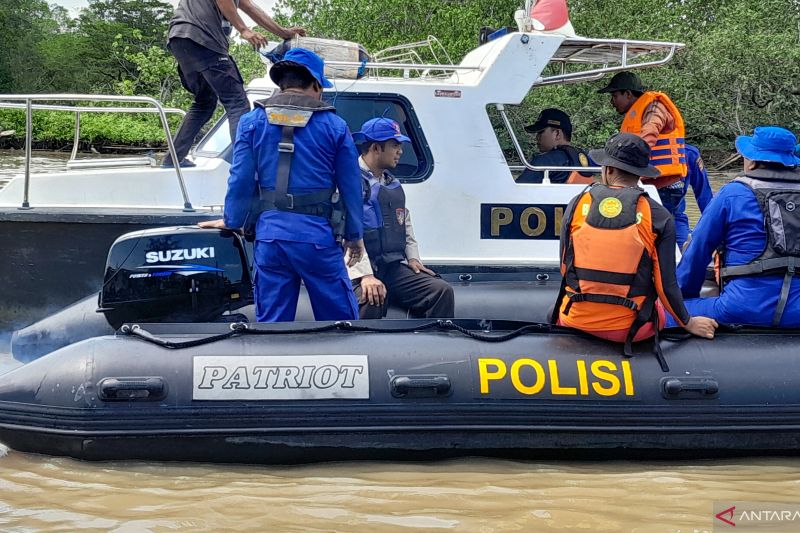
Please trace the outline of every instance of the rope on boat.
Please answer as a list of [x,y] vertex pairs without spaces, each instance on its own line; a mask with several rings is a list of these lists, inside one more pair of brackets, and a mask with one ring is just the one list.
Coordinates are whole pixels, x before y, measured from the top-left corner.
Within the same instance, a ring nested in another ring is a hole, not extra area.
[[216,342],[235,337],[247,335],[280,335],[318,333],[333,331],[366,332],[379,333],[410,333],[430,330],[449,331],[460,333],[475,340],[494,343],[505,342],[525,334],[534,333],[552,332],[564,329],[548,324],[535,323],[524,326],[504,334],[491,334],[474,331],[459,325],[451,320],[438,320],[405,328],[391,328],[356,325],[348,321],[340,321],[322,326],[286,329],[259,329],[242,322],[231,324],[230,331],[225,333],[188,341],[180,342],[169,341],[155,335],[135,324],[122,326],[119,331],[122,335],[132,336],[159,346],[169,349],[186,349]]

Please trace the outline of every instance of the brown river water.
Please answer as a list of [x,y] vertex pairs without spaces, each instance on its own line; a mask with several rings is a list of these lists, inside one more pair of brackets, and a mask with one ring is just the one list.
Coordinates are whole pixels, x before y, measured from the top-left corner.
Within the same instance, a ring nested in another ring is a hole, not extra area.
[[[714,517],[713,504],[740,501],[800,503],[800,458],[760,458],[672,461],[536,461],[506,461],[475,458],[429,463],[342,463],[287,467],[129,462],[93,463],[19,453],[0,447],[0,531],[113,531],[117,532],[168,531],[462,531],[486,533],[504,531],[623,531],[704,532],[723,529]],[[20,152],[0,152],[0,181],[20,171]],[[63,168],[65,156],[40,155],[34,162],[35,172]],[[0,353],[0,374],[17,365],[9,355]],[[715,189],[724,178],[715,177]]]

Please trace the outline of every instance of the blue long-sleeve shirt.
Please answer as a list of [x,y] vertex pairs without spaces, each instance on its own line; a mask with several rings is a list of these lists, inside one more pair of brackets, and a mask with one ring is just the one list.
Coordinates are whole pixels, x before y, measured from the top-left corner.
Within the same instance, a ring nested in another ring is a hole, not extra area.
[[678,247],[682,249],[690,233],[689,220],[685,212],[686,204],[685,196],[690,186],[691,187],[701,214],[714,196],[699,149],[692,145],[686,144],[688,164],[688,174],[682,181],[670,187],[663,188],[658,191],[664,207],[668,209],[673,216],[675,221]]
[[[724,323],[733,323],[771,326],[781,288],[783,275],[735,278],[725,283],[722,293],[719,298],[709,298],[702,309],[696,309],[688,299],[698,298],[713,253],[720,245],[724,245],[726,266],[749,264],[765,250],[767,236],[764,220],[755,195],[749,187],[739,182],[732,182],[722,188],[706,208],[693,232],[691,242],[681,260],[677,270],[678,281],[690,312],[713,317]],[[781,321],[783,327],[800,327],[800,280],[796,277],[792,281],[789,299]]]
[[[306,126],[295,128],[294,139],[295,149],[290,169],[289,193],[296,195],[307,194],[337,187],[347,211],[345,240],[359,240],[363,235],[361,180],[357,152],[346,122],[332,111],[316,111]],[[243,116],[239,123],[225,201],[224,222],[227,227],[238,228],[244,225],[253,199],[258,197],[258,186],[271,190],[275,190],[278,159],[278,145],[283,129],[279,126],[269,124],[264,109],[257,108]],[[284,240],[329,246],[335,243],[331,227],[324,217],[271,210],[261,213],[256,225],[256,239],[261,240]]]

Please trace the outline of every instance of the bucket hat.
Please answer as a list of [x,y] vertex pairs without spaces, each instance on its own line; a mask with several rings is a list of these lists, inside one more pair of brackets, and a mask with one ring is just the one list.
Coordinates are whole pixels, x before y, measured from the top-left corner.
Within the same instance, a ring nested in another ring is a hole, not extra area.
[[788,167],[800,166],[800,157],[796,154],[797,146],[797,137],[787,129],[775,126],[756,127],[752,136],[737,136],[735,143],[737,151],[743,156],[751,161],[778,163]]
[[292,69],[303,68],[324,88],[332,88],[333,84],[324,76],[324,59],[310,50],[302,48],[292,48],[284,55],[283,59],[274,64],[270,69],[269,73],[272,81],[278,84],[288,70]]

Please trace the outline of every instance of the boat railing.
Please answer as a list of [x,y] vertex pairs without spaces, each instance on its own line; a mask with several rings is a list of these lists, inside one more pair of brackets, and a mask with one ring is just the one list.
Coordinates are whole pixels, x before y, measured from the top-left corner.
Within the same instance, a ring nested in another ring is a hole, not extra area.
[[[81,127],[81,113],[153,113],[158,114],[165,136],[169,154],[173,162],[178,161],[167,118],[167,113],[185,115],[184,111],[174,108],[166,108],[154,98],[141,96],[96,95],[76,94],[22,94],[20,95],[0,95],[0,109],[24,109],[26,114],[25,133],[25,159],[23,196],[20,209],[30,209],[30,174],[33,130],[32,125],[32,115],[34,110],[62,111],[72,112],[76,115],[73,145],[68,168],[106,168],[110,166],[152,164],[151,158],[119,158],[105,162],[81,159],[77,159]],[[107,107],[92,105],[68,105],[40,104],[35,102],[114,102],[140,105],[135,107]],[[174,168],[186,211],[194,211],[191,203],[180,166],[176,164]]]
[[[579,37],[565,38],[548,63],[549,73],[543,73],[532,86],[541,86],[597,80],[608,74],[626,70],[636,70],[661,66],[671,61],[678,50],[684,47],[683,43],[618,39],[599,39]],[[440,78],[466,71],[484,71],[489,66],[454,64],[441,43],[432,35],[426,40],[387,48],[373,55],[372,61],[365,62],[343,61],[325,61],[328,66],[345,69],[358,69],[378,77],[381,71],[400,71],[403,79],[411,78],[411,72],[416,73],[413,79]],[[525,43],[532,34],[520,34]],[[440,57],[448,62],[439,63]]]
[[[373,54],[373,62],[385,65],[401,64],[406,65],[410,64],[421,65],[414,69],[407,67],[403,67],[403,78],[409,78],[413,69],[421,78],[436,78],[449,77],[452,71],[449,67],[453,66],[453,62],[449,54],[437,37],[429,34],[425,40],[388,47]],[[443,68],[433,68],[429,65],[441,65]],[[375,68],[370,70],[379,70]],[[427,60],[422,58],[430,58]]]
[[543,173],[542,184],[551,184],[549,176],[551,172],[571,172],[576,171],[584,173],[601,173],[601,167],[583,166],[578,167],[564,166],[537,166],[530,163],[527,159],[516,135],[510,120],[508,117],[503,104],[496,104],[496,108],[505,126],[517,154],[523,166],[511,166],[510,170],[522,170],[527,169],[533,171],[538,171]]
[[[540,86],[598,80],[608,74],[628,70],[634,70],[661,66],[672,60],[676,52],[684,47],[683,43],[613,39],[594,39],[578,37],[565,39],[550,61],[548,67],[558,72],[548,75],[542,75],[533,85]],[[570,68],[575,66],[588,67],[569,72]]]

